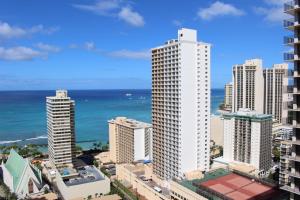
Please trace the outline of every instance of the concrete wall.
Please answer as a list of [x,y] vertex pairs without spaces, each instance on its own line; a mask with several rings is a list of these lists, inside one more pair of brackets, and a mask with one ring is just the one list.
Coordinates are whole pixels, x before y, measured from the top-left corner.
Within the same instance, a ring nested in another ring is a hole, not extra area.
[[[172,181],[170,182],[171,188],[171,199],[178,200],[184,199],[187,200],[206,200],[208,199],[204,197],[185,187],[184,187],[178,183],[174,181]],[[180,194],[180,198],[179,196]]]

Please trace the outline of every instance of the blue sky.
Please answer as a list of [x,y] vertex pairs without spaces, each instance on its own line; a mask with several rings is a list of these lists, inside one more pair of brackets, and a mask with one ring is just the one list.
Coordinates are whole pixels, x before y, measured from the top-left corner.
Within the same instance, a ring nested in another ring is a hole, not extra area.
[[282,45],[283,36],[289,34],[282,27],[282,21],[285,17],[282,11],[282,5],[285,0],[222,0],[218,1],[206,0],[141,0],[135,1],[115,0],[2,0],[0,8],[0,90],[31,90],[64,88],[69,89],[94,89],[151,88],[151,65],[149,49],[162,44],[167,40],[177,37],[177,29],[184,27],[198,30],[198,39],[212,44],[212,88],[222,88],[225,83],[231,80],[231,65],[243,63],[245,59],[262,58],[266,67],[283,62],[282,55],[286,48]]

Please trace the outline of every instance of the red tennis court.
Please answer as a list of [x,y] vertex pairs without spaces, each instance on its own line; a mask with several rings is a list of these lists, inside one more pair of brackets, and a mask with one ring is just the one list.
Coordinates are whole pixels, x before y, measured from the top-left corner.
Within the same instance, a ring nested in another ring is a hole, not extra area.
[[201,183],[200,185],[205,187],[213,191],[223,195],[231,199],[236,200],[248,200],[253,199],[262,200],[271,199],[269,198],[273,195],[275,195],[276,191],[275,189],[271,187],[250,179],[246,177],[244,177],[234,173],[227,175]]

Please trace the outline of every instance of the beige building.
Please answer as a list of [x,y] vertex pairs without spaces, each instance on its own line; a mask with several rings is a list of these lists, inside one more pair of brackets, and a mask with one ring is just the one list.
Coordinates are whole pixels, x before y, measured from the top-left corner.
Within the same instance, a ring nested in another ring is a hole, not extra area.
[[169,189],[163,185],[164,182],[158,178],[157,177],[157,176],[152,173],[152,164],[147,164],[147,165],[140,163],[139,163],[135,165],[131,164],[117,164],[116,167],[116,176],[119,181],[128,188],[132,189],[133,190],[138,194],[150,200],[169,200],[170,198]]
[[75,131],[74,110],[75,102],[67,95],[67,91],[63,90],[56,90],[56,96],[46,98],[47,110],[47,120],[48,142],[49,159],[53,166],[60,167],[66,165],[72,165],[75,157]]
[[230,83],[225,84],[225,89],[224,104],[224,109],[227,110],[231,111],[232,109],[232,102],[233,98],[232,93],[233,88],[233,84],[232,82]]
[[204,197],[192,190],[175,181],[171,181],[170,184],[171,196],[171,200],[206,200],[208,199]]
[[263,78],[262,59],[254,59],[252,60],[246,60],[244,64],[236,65],[233,68],[233,92],[232,94],[233,98],[232,105],[232,111],[237,112],[241,108],[246,108],[257,111],[259,113],[263,113]]
[[152,125],[150,124],[131,119],[128,119],[124,117],[118,117],[109,121],[109,134],[110,158],[112,162],[119,163],[129,163],[140,160],[152,160]]
[[288,74],[289,76],[288,64],[276,64],[272,67],[274,68],[265,69],[263,70],[264,82],[264,113],[273,115],[273,118],[279,122],[277,123],[284,123],[284,125],[287,121],[288,113],[288,109],[287,105],[290,100],[289,95],[287,92],[288,82]]

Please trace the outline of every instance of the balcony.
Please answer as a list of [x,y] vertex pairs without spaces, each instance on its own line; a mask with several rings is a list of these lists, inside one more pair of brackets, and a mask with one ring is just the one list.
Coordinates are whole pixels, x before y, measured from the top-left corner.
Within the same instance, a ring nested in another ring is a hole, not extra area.
[[300,145],[300,140],[297,140],[295,136],[292,137],[292,142],[291,143],[295,145]]
[[286,37],[288,36],[284,37],[284,44],[287,45],[293,46],[294,44],[294,38],[292,37]]
[[281,189],[289,192],[294,193],[298,195],[300,195],[300,191],[299,188],[291,188],[290,186],[284,185],[284,186],[279,189]]
[[294,52],[287,52],[289,53],[284,53],[284,61],[288,62],[292,62],[300,60],[299,59],[298,55],[295,55]]
[[299,0],[293,0],[295,1],[291,1],[284,4],[284,12],[288,14],[295,15],[295,11],[299,9],[300,8],[299,5]]
[[300,162],[300,156],[292,155],[290,157],[289,155],[289,160],[292,161]]
[[292,30],[292,31],[296,28],[300,27],[300,25],[298,21],[296,21],[293,17],[292,19],[284,20],[284,28],[289,29],[287,30]]

